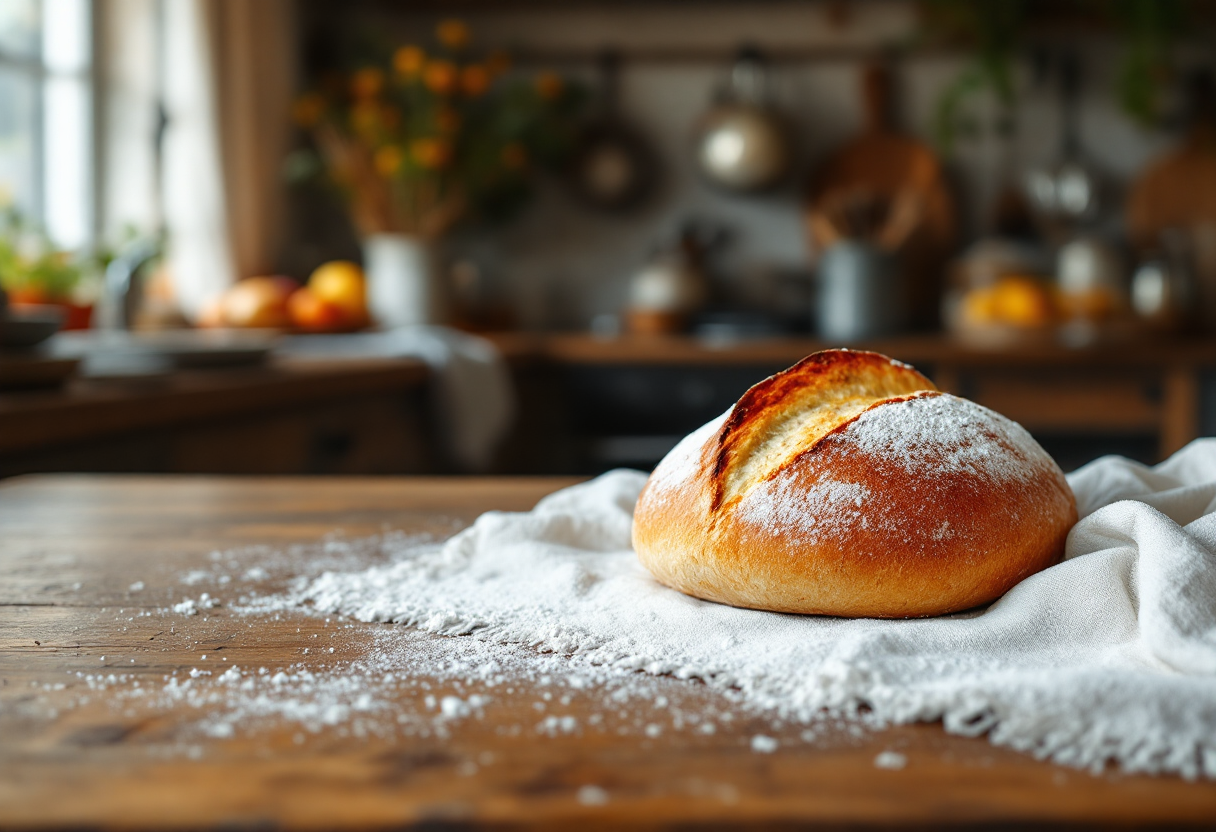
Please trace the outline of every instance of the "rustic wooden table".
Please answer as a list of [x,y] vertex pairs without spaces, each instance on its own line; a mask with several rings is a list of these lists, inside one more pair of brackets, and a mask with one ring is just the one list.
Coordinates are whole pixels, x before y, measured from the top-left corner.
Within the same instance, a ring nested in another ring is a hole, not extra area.
[[[538,730],[542,679],[497,690],[479,718],[428,724],[425,697],[472,693],[444,674],[416,670],[409,682],[381,688],[403,730],[365,730],[357,720],[334,720],[306,732],[281,709],[227,731],[199,729],[224,702],[217,677],[230,666],[314,673],[331,685],[370,662],[373,649],[395,625],[349,624],[295,611],[240,612],[230,603],[189,617],[170,608],[186,594],[225,594],[215,570],[247,567],[261,557],[278,565],[272,574],[254,572],[242,592],[272,592],[292,570],[291,545],[310,544],[339,528],[348,540],[393,530],[445,535],[488,508],[523,510],[566,481],[510,479],[279,479],[38,477],[0,484],[0,826],[178,827],[476,825],[793,825],[809,822],[828,827],[1052,825],[1205,825],[1216,821],[1216,784],[1065,769],[975,740],[946,735],[938,725],[916,725],[856,736],[840,730],[806,742],[793,727],[774,734],[782,745],[772,754],[754,753],[749,740],[772,725],[743,714],[713,734],[669,729],[655,736],[622,725],[594,727],[589,715],[602,701],[594,690],[570,691],[547,712],[574,715],[580,729],[568,733]],[[692,682],[654,680],[690,713],[718,696]],[[214,695],[173,700],[163,690],[187,680],[193,668]],[[905,755],[906,766],[895,771],[875,766],[876,756],[891,749]],[[437,636],[401,640],[423,652]],[[326,548],[294,550],[301,562]],[[209,575],[210,584],[193,582],[190,573]]]

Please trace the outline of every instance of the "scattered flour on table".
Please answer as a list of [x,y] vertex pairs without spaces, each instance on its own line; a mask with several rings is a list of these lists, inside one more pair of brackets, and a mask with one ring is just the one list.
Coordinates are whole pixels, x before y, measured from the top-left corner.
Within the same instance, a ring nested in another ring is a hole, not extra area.
[[882,752],[877,755],[874,761],[874,766],[878,768],[892,770],[900,770],[906,767],[907,763],[907,756],[898,752],[888,750]]
[[[192,729],[199,739],[222,739],[295,725],[297,744],[325,731],[352,737],[410,737],[447,739],[465,723],[495,718],[497,735],[525,738],[570,738],[606,733],[651,743],[678,731],[707,738],[740,719],[757,719],[777,729],[783,724],[750,707],[735,691],[707,691],[672,678],[639,673],[632,667],[606,667],[580,658],[473,638],[442,637],[413,628],[377,626],[319,610],[307,598],[311,585],[325,574],[352,574],[374,562],[385,566],[440,549],[432,538],[390,532],[373,538],[346,539],[338,534],[317,545],[278,550],[253,547],[212,554],[213,568],[192,570],[178,577],[181,584],[209,590],[156,610],[113,609],[115,620],[143,626],[160,640],[182,637],[174,623],[190,620],[197,662],[162,676],[142,673],[128,653],[100,656],[101,671],[70,673],[70,681],[41,685],[41,718],[56,718],[60,712],[103,700],[132,718],[148,710],[195,714]],[[297,661],[255,667],[231,662],[213,645],[253,643],[263,622],[298,624]],[[823,715],[824,734],[805,741],[852,742],[861,736],[861,724],[841,713]],[[603,805],[608,792],[589,785],[579,797],[587,805]],[[509,703],[526,692],[535,697],[524,720]],[[177,751],[193,758],[204,755],[203,744],[188,744]],[[54,695],[61,704],[65,690],[73,695],[67,705],[46,705]],[[213,612],[204,624],[199,611]],[[474,771],[484,761],[466,763]]]
[[777,739],[764,735],[756,735],[752,737],[750,744],[752,751],[759,753],[773,753],[778,749],[779,743]]

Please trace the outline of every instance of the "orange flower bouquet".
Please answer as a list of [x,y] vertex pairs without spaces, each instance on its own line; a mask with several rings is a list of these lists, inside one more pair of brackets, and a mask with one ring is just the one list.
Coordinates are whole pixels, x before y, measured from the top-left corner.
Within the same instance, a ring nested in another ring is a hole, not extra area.
[[438,24],[434,46],[404,45],[379,62],[367,62],[348,73],[332,75],[295,102],[294,119],[312,135],[319,164],[348,200],[356,227],[363,237],[392,232],[423,240],[437,240],[464,218],[499,218],[509,214],[526,200],[533,171],[556,162],[569,142],[580,94],[550,72],[527,78],[510,71],[509,57],[500,52],[477,56],[470,51],[470,32],[462,21],[450,20]]

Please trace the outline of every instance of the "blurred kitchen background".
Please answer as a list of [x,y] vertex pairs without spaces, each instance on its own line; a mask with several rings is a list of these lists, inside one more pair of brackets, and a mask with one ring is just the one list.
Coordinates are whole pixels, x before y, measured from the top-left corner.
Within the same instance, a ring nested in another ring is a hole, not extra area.
[[1107,452],[1155,462],[1216,427],[1216,5],[1198,0],[566,0],[0,0],[0,477],[32,472],[589,474],[619,466],[651,467],[683,435],[724,410],[751,384],[825,346],[872,348],[917,365],[939,385],[1020,420],[1068,470]]

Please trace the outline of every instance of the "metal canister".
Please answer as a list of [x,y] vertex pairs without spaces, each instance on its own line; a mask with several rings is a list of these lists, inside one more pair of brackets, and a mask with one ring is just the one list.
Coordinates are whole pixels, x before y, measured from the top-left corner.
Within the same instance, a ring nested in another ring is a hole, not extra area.
[[854,240],[843,240],[831,246],[821,258],[818,271],[818,332],[823,339],[836,343],[847,343],[895,334],[904,324],[904,306],[897,259],[889,253],[870,243]]

